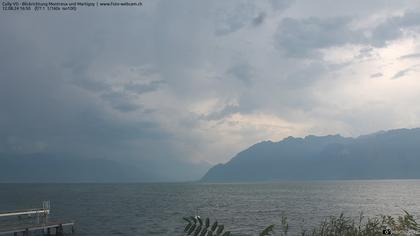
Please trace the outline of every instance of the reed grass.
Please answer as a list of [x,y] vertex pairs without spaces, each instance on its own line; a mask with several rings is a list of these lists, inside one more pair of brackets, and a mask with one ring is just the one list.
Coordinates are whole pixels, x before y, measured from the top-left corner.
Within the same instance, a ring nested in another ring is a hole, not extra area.
[[[348,217],[343,214],[336,216],[329,217],[320,222],[317,226],[309,229],[302,227],[299,233],[291,233],[287,217],[283,215],[278,225],[274,224],[270,225],[262,230],[259,236],[338,236],[373,236],[384,235],[384,230],[386,230],[393,235],[400,236],[409,236],[420,235],[420,227],[413,215],[404,210],[404,214],[400,216],[396,217],[386,215],[382,215],[374,217],[365,217],[362,212],[357,218]],[[216,221],[215,220],[211,226],[208,218],[203,222],[200,217],[194,216],[196,217],[187,217],[183,219],[187,222],[185,229],[185,235],[202,236],[209,236],[218,235],[223,236],[234,235],[227,231],[223,232],[225,228]]]
[[[311,229],[302,229],[298,234],[289,234],[289,226],[287,217],[283,217],[278,227],[273,227],[271,225],[264,229],[260,236],[276,235],[283,236],[292,236],[296,235],[307,236],[373,236],[384,235],[384,230],[388,230],[388,233],[392,233],[392,235],[407,236],[420,235],[420,226],[416,221],[413,215],[412,215],[405,210],[403,215],[397,217],[382,215],[375,217],[365,217],[362,212],[357,219],[345,216],[343,213],[338,216],[328,217],[316,226]],[[264,231],[267,229],[271,229],[268,233]]]

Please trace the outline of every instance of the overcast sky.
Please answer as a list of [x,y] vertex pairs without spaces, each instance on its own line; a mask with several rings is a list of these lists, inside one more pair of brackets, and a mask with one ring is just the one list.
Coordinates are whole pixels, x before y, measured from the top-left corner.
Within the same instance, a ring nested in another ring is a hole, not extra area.
[[170,0],[162,1],[143,0],[143,7],[121,8],[82,8],[75,12],[0,12],[0,153],[31,153],[35,152],[68,153],[79,156],[136,159],[140,162],[173,159],[196,163],[205,162],[212,164],[227,161],[238,152],[255,143],[265,140],[277,141],[289,136],[339,134],[353,136],[389,129],[420,126],[420,1],[408,1],[365,0],[341,1],[334,0],[224,1]]

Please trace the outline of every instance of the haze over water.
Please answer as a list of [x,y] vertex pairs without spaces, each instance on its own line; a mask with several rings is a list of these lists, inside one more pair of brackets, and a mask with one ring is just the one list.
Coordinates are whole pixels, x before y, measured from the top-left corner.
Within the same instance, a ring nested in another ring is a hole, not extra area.
[[181,235],[184,224],[181,217],[192,215],[198,210],[199,215],[216,219],[237,235],[255,235],[257,231],[271,224],[280,224],[281,215],[289,217],[290,232],[300,231],[303,219],[306,226],[313,225],[329,215],[337,216],[342,212],[348,216],[357,217],[363,211],[365,215],[372,216],[381,214],[402,215],[404,209],[420,219],[420,180],[361,180],[359,181],[319,181],[264,183],[220,184],[185,183],[179,184],[0,184],[0,211],[37,207],[45,200],[51,200],[53,217],[76,220],[76,236],[141,235]]

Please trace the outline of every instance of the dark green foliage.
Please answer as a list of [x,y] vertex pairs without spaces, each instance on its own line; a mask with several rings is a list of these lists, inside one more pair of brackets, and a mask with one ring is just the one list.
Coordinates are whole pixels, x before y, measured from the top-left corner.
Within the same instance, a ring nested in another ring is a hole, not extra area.
[[[303,229],[299,235],[324,236],[373,236],[382,235],[382,231],[385,229],[391,229],[393,235],[404,236],[411,235],[415,232],[419,233],[420,228],[413,216],[406,211],[404,211],[405,215],[401,217],[400,215],[396,221],[392,216],[384,216],[365,218],[361,212],[359,219],[356,220],[352,218],[344,216],[344,213],[337,217],[330,217],[321,222],[318,226],[314,228],[307,233],[307,230]],[[282,221],[282,226],[287,225],[287,220]],[[283,231],[281,235],[287,235],[287,231]]]
[[191,222],[187,224],[184,230],[184,232],[188,232],[190,228],[193,224]]
[[[373,236],[382,235],[382,231],[385,229],[390,229],[395,236],[420,235],[420,226],[411,214],[404,210],[404,215],[396,218],[388,216],[369,217],[365,218],[362,212],[358,219],[347,217],[343,214],[341,214],[337,217],[330,217],[325,219],[317,226],[309,230],[302,227],[301,231],[293,235],[312,236]],[[228,231],[223,233],[224,227],[223,225],[219,225],[217,221],[214,222],[209,231],[210,219],[206,218],[204,223],[197,217],[190,217],[188,218],[183,218],[187,223],[184,231],[190,236],[194,231],[194,236],[229,236],[232,234]],[[283,216],[280,223],[279,232],[274,233],[275,225],[271,225],[265,228],[259,235],[264,236],[275,235],[286,236],[288,235],[289,227],[287,217]]]
[[202,229],[202,227],[200,224],[196,229],[194,233],[194,236],[198,236]]
[[403,210],[405,214],[404,216],[399,216],[398,219],[398,226],[397,224],[399,230],[409,231],[410,230],[416,231],[420,231],[420,227],[413,217],[413,215],[409,214],[407,211]]
[[210,223],[210,219],[208,218],[207,217],[203,225],[203,222],[199,216],[194,216],[196,217],[190,216],[192,217],[186,217],[182,218],[187,222],[187,224],[184,230],[187,234],[187,235],[200,236],[229,236],[232,234],[228,231],[224,231],[224,225],[219,225],[217,221],[214,222],[209,231]]
[[191,235],[194,230],[196,226],[196,224],[193,224],[189,229],[187,234],[190,235]]
[[205,222],[205,226],[206,230],[210,225],[210,221],[209,218],[206,218]]
[[289,227],[287,220],[287,217],[283,216],[282,215],[281,224],[281,235],[284,236],[282,235],[287,235]]
[[205,229],[203,229],[200,234],[200,236],[206,236],[207,230]]
[[271,225],[269,226],[262,231],[259,235],[262,236],[267,236],[271,234],[272,232],[273,234],[274,225]]
[[218,223],[219,222],[215,221],[212,226],[211,229],[211,230],[213,233],[216,229],[218,225]]
[[219,226],[216,232],[216,235],[220,235],[223,231],[224,229],[224,225],[219,225]]
[[195,217],[197,218],[198,222],[200,225],[200,226],[204,224],[203,223],[200,217],[199,216]]

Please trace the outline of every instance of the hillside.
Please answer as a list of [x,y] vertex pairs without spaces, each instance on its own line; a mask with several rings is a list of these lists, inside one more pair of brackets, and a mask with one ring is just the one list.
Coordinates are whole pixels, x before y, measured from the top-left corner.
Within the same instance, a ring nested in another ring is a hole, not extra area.
[[308,136],[304,138],[289,137],[279,142],[273,142],[267,141],[256,144],[241,152],[225,164],[219,164],[211,168],[201,180],[207,182],[267,181],[278,180],[353,179],[385,179],[420,178],[420,129],[401,129],[375,133],[354,138],[345,138],[339,135],[319,136]]
[[[197,164],[180,162],[175,160],[169,161],[167,159],[165,163],[151,162],[124,159],[118,160],[114,160],[99,158],[84,158],[60,154],[45,153],[25,154],[12,154],[0,153],[0,182],[16,182],[20,183],[35,182],[45,183],[46,182],[90,182],[94,183],[99,182],[168,182],[194,180],[203,175],[208,168],[203,164]],[[169,171],[168,168],[160,168],[159,171],[152,171],[151,166],[164,166],[168,163],[176,168],[176,171]]]

